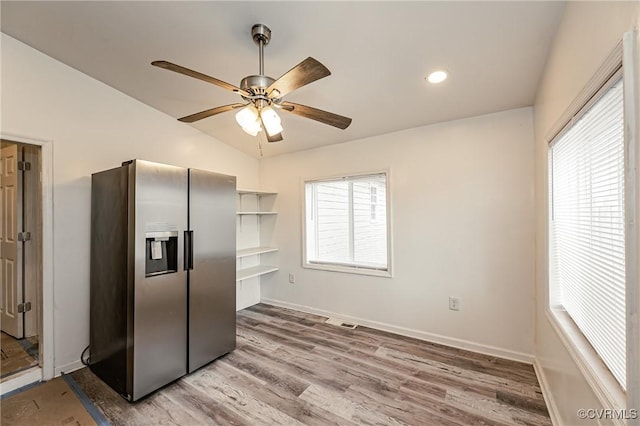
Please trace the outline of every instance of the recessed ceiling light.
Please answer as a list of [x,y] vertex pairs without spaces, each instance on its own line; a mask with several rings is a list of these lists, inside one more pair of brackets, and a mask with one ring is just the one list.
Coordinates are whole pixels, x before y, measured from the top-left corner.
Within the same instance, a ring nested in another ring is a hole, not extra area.
[[430,83],[435,84],[441,83],[442,82],[446,79],[448,75],[446,71],[440,70],[432,72],[428,75],[427,79]]

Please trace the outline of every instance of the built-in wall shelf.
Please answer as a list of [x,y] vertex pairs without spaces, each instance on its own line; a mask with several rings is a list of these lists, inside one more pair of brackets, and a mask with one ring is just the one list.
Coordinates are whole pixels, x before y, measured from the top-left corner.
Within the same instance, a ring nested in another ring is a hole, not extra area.
[[269,273],[277,271],[278,267],[274,266],[262,265],[251,267],[243,269],[237,270],[236,275],[236,281],[240,281],[259,276]]
[[236,256],[237,262],[236,280],[237,284],[236,291],[237,310],[243,309],[260,302],[261,283],[264,275],[277,271],[277,256],[278,248],[269,246],[272,233],[277,220],[277,212],[274,212],[277,193],[272,191],[248,189],[237,189],[237,247]]
[[252,247],[254,248],[249,248],[237,250],[236,258],[241,258],[250,256],[263,254],[278,251],[278,248],[272,247]]
[[237,192],[240,195],[253,195],[262,196],[277,195],[277,193],[275,192],[256,190],[242,189],[238,189]]

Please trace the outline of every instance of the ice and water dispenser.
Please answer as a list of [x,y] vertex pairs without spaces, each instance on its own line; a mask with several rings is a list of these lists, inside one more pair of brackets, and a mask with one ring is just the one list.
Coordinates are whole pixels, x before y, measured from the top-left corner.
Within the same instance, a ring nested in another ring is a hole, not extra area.
[[178,271],[178,231],[162,231],[160,232],[148,232],[145,234],[146,246],[145,276],[147,277],[164,274],[173,273]]

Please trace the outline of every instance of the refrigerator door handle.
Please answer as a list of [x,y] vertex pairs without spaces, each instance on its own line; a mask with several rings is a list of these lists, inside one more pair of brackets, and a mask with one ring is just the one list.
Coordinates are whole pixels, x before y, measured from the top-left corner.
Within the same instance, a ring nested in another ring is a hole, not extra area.
[[184,270],[193,270],[193,231],[184,231]]

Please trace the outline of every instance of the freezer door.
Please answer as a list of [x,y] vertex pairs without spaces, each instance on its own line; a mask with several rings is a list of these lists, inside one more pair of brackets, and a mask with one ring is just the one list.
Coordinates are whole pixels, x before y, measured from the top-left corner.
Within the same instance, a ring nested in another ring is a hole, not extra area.
[[191,372],[234,349],[236,342],[236,290],[235,286],[236,238],[235,224],[236,220],[236,177],[190,169],[190,189],[189,222],[192,237],[193,253],[193,267],[189,272],[189,359],[188,370]]
[[143,161],[135,160],[129,167],[135,184],[133,195],[135,202],[135,251],[133,321],[133,387],[130,399],[134,401],[186,374],[187,364],[187,273],[184,266],[184,233],[188,225],[188,169]]

